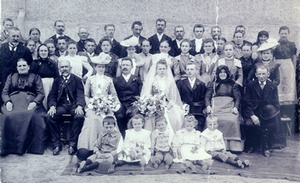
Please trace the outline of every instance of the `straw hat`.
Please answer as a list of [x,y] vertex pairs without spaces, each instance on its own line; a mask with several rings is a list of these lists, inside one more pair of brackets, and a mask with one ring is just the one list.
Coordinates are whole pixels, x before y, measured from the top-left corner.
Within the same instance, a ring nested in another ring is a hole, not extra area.
[[99,56],[93,57],[91,58],[91,62],[95,64],[104,65],[109,64],[112,58],[109,54],[106,54],[102,52]]
[[136,39],[133,37],[129,38],[131,39],[127,39],[120,42],[121,45],[125,47],[129,47],[133,46],[133,47],[138,45],[139,44],[138,39]]
[[268,38],[270,39],[266,40],[266,42],[261,45],[257,50],[258,51],[264,51],[275,47],[279,44],[277,40],[272,38]]

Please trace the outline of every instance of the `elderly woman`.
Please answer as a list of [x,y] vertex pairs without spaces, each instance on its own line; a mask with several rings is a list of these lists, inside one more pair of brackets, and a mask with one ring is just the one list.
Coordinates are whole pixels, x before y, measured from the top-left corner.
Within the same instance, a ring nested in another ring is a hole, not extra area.
[[[99,56],[95,57],[92,57],[91,60],[94,68],[96,72],[96,74],[88,78],[85,85],[85,98],[87,106],[86,115],[85,121],[78,139],[78,149],[83,148],[90,150],[93,150],[94,144],[99,136],[103,130],[103,119],[108,115],[115,115],[112,113],[116,111],[120,108],[120,103],[117,97],[117,94],[113,83],[112,78],[105,75],[105,70],[106,66],[110,61],[104,56]],[[98,100],[99,101],[109,102],[107,98],[111,97],[114,101],[113,100],[114,107],[110,108],[109,106],[101,107],[99,105],[107,105],[102,103],[97,105]],[[108,110],[105,108],[108,107]]]
[[205,98],[205,102],[208,114],[213,114],[218,117],[218,121],[219,125],[218,129],[223,133],[226,145],[226,149],[231,151],[240,152],[243,150],[243,144],[241,140],[240,123],[240,116],[238,110],[240,103],[240,94],[238,85],[230,78],[230,72],[227,66],[222,65],[217,68],[216,73],[216,79],[208,84],[207,90]]
[[41,78],[37,75],[29,72],[29,64],[22,58],[17,61],[17,73],[10,74],[7,78],[2,94],[2,99],[4,103],[1,109],[3,115],[1,115],[1,126],[2,140],[1,155],[12,154],[16,154],[23,155],[25,152],[37,154],[43,154],[44,150],[44,136],[45,124],[44,120],[45,110],[42,104],[44,97],[44,92]]

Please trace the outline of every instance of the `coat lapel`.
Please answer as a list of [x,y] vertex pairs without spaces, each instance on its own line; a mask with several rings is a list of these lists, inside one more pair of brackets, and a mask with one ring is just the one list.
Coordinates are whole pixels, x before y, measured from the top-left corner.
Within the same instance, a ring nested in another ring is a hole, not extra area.
[[259,97],[261,97],[261,88],[260,88],[258,80],[256,80],[254,85],[254,89]]
[[184,82],[184,85],[186,85],[188,89],[192,92],[193,92],[193,90],[188,79],[186,79],[182,82]]

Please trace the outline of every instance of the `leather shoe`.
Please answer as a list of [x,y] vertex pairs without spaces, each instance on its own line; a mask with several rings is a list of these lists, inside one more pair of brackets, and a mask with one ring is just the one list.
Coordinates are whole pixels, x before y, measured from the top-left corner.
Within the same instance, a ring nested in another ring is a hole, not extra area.
[[53,155],[58,155],[60,153],[60,149],[58,145],[57,147],[55,147],[53,151]]
[[271,154],[270,150],[265,150],[264,153],[265,158],[266,157],[270,157],[271,155]]
[[74,155],[76,151],[76,149],[74,147],[70,146],[68,150],[69,155]]

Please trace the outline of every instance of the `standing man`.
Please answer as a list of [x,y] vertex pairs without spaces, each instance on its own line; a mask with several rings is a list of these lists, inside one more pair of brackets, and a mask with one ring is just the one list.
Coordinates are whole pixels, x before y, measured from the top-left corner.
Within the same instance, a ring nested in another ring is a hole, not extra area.
[[68,42],[73,39],[70,38],[70,37],[64,34],[65,28],[65,23],[61,20],[57,20],[56,22],[55,20],[54,27],[54,28],[56,32],[57,33],[48,39],[51,40],[56,44],[54,45],[57,45],[57,41],[59,37],[62,38],[63,38]]
[[181,42],[183,39],[185,33],[184,28],[183,26],[179,25],[175,27],[174,30],[175,39],[171,42],[171,48],[170,52],[169,52],[171,56],[175,57],[181,54],[181,51],[180,46]]
[[7,77],[10,73],[14,73],[17,72],[16,66],[17,62],[20,58],[24,58],[27,62],[30,65],[33,59],[30,51],[27,47],[23,46],[20,42],[21,37],[21,33],[19,29],[17,27],[13,27],[9,29],[8,30],[8,36],[7,41],[9,42],[6,42],[1,45],[0,52],[1,82],[1,92],[3,88]]
[[70,113],[73,119],[71,123],[71,128],[69,146],[68,153],[71,155],[75,154],[77,145],[78,137],[81,131],[84,119],[84,111],[85,101],[83,84],[81,79],[73,74],[70,73],[71,67],[70,62],[65,60],[61,60],[58,65],[61,75],[54,80],[52,88],[48,96],[48,107],[49,109],[48,114],[49,116],[48,121],[48,125],[50,132],[51,140],[53,147],[53,155],[58,155],[61,150],[60,135],[60,122],[59,118],[65,113]]
[[196,39],[191,40],[191,47],[190,54],[194,56],[197,54],[201,54],[204,53],[204,50],[202,49],[203,35],[205,31],[205,30],[204,26],[200,24],[196,24],[193,29],[194,34],[195,38]]
[[[132,24],[132,25],[131,29],[133,34],[132,35],[125,38],[124,40],[130,40],[130,42],[135,43],[137,43],[137,46],[135,46],[136,52],[137,53],[141,53],[141,49],[140,46],[142,42],[142,41],[146,39],[145,37],[141,36],[141,33],[143,29],[142,23],[139,21],[134,21]],[[127,55],[126,50],[126,48],[122,47],[121,56],[122,57],[120,58],[128,56]]]
[[[220,39],[221,35],[222,31],[221,33],[221,28],[218,26],[213,26],[211,29],[211,36],[212,38],[215,42],[216,43],[216,41]],[[216,44],[215,45],[216,48]]]
[[127,128],[127,124],[129,119],[133,116],[134,112],[133,102],[137,101],[137,97],[140,96],[142,86],[142,82],[140,78],[137,76],[131,74],[131,70],[133,66],[133,64],[132,59],[131,59],[127,57],[121,60],[121,75],[113,80],[114,85],[119,99],[121,104],[121,106],[119,110],[115,113],[115,115],[117,119],[119,129],[123,137],[125,136],[125,131]]
[[[246,135],[246,146],[251,153],[254,149],[262,148],[262,154],[268,158],[271,154],[271,148],[275,146],[282,148],[286,146],[286,142],[285,135],[280,117],[280,107],[279,103],[277,86],[268,80],[270,73],[267,67],[263,64],[256,67],[256,75],[257,79],[251,82],[247,85],[245,94],[244,99],[244,105],[243,110],[245,119],[249,119],[246,122],[247,128],[245,129]],[[260,145],[256,143],[259,141]]]
[[[118,56],[119,58],[121,55],[121,53],[122,47],[118,41],[114,38],[115,29],[115,25],[113,24],[106,24],[104,27],[105,33],[107,37],[111,40],[112,45],[111,45],[112,47],[110,51],[111,52]],[[98,55],[101,51],[102,52],[100,45],[100,41],[98,47],[96,50],[100,50],[99,51]]]
[[89,33],[87,28],[85,27],[80,27],[78,32],[77,34],[79,37],[80,38],[78,42],[77,41],[77,46],[78,52],[83,52],[85,50],[84,47],[85,43],[89,36]]
[[156,20],[156,27],[157,33],[150,37],[148,39],[150,43],[151,47],[150,52],[151,54],[155,54],[160,53],[159,48],[161,42],[165,40],[167,40],[170,44],[172,40],[172,39],[164,33],[166,26],[166,21],[164,19],[160,19],[160,18]]
[[205,115],[203,114],[203,110],[205,107],[205,99],[206,87],[204,82],[200,81],[197,77],[197,69],[195,63],[191,62],[188,62],[186,66],[186,70],[188,78],[181,80],[177,81],[177,85],[181,98],[181,99],[184,104],[184,109],[189,113],[194,115],[198,121],[198,124],[197,129],[202,132],[204,129],[205,119]]

